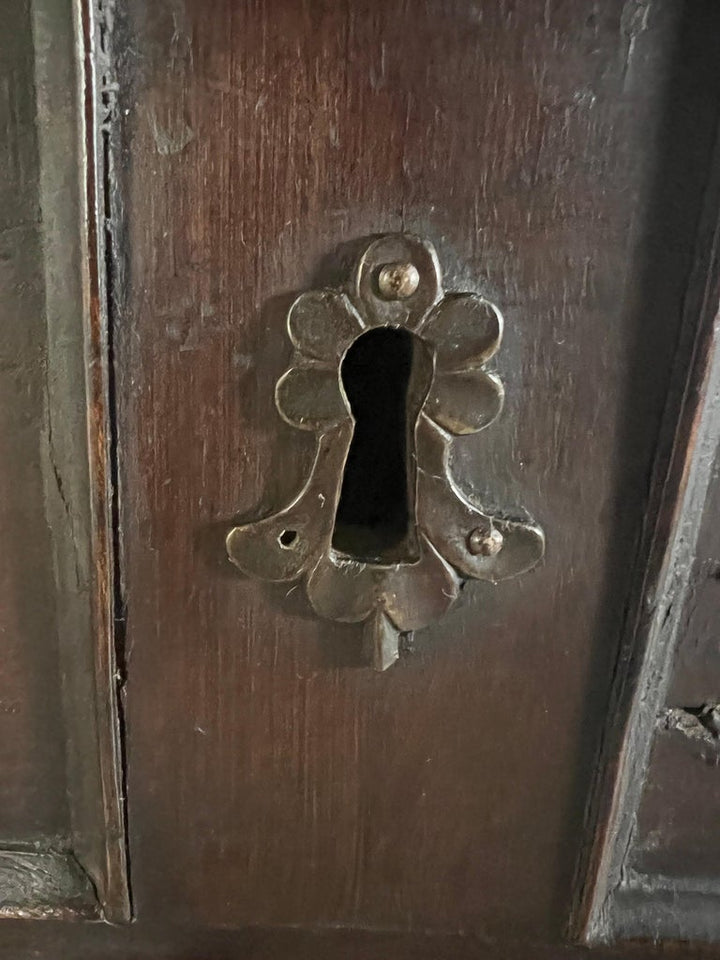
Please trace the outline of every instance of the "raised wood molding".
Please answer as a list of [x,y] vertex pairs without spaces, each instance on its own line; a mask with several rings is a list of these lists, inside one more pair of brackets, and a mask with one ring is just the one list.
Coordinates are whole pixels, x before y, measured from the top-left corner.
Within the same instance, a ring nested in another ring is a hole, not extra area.
[[[44,295],[46,368],[40,457],[44,481],[45,518],[50,534],[54,580],[54,612],[65,753],[65,786],[69,823],[63,837],[3,837],[0,852],[0,916],[8,918],[102,918],[118,923],[130,919],[126,855],[116,639],[115,554],[112,515],[110,382],[105,277],[104,208],[102,161],[96,150],[99,110],[96,44],[100,28],[89,4],[69,0],[34,0],[29,11],[19,8],[14,42],[24,45],[23,62],[34,63],[36,136],[27,140],[37,174],[40,264],[32,278]],[[26,210],[28,218],[37,216],[35,209]]]
[[664,437],[659,444],[644,541],[638,553],[637,585],[626,623],[626,638],[617,660],[613,698],[587,821],[588,849],[578,881],[579,900],[573,921],[575,936],[589,944],[629,938],[716,939],[720,936],[717,907],[718,893],[688,879],[686,883],[653,876],[640,877],[626,866],[646,779],[651,749],[672,675],[674,653],[683,627],[687,600],[692,589],[691,571],[720,435],[720,140],[716,146],[697,237],[694,265],[687,288],[674,376],[665,416]]

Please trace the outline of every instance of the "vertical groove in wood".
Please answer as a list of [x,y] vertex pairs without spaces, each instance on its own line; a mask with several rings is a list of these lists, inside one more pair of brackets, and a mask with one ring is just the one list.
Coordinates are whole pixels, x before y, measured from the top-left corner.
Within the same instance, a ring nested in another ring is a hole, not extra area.
[[107,471],[109,408],[106,325],[99,302],[105,265],[96,223],[94,52],[86,47],[80,20],[91,8],[73,0],[30,0],[3,5],[1,122],[9,135],[0,152],[0,275],[3,313],[0,329],[0,429],[2,440],[0,519],[3,559],[0,569],[0,735],[2,766],[0,798],[0,913],[5,917],[105,917],[116,920],[129,918],[118,743],[114,635],[112,536],[108,510],[113,485]]
[[104,915],[113,922],[129,920],[131,913],[128,873],[124,789],[124,749],[122,737],[120,685],[123,679],[118,670],[118,641],[122,627],[118,602],[121,573],[119,565],[117,518],[114,504],[118,493],[113,473],[114,407],[110,329],[112,308],[110,281],[115,251],[112,247],[110,181],[108,175],[110,141],[115,115],[115,86],[111,45],[112,3],[96,5],[89,0],[75,0],[82,60],[84,170],[86,191],[84,199],[84,277],[90,452],[94,615],[96,666],[96,702],[104,826],[105,861],[97,878]]

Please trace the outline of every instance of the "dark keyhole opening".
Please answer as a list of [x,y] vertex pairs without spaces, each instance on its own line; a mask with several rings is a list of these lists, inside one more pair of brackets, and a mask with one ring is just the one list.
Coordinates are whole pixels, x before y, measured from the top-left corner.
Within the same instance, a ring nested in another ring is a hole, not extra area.
[[361,335],[348,350],[341,367],[342,382],[355,422],[353,435],[344,472],[332,540],[334,550],[356,560],[379,563],[410,562],[418,558],[419,550],[415,521],[415,482],[414,431],[417,418],[430,386],[433,366],[431,352],[422,340],[406,330],[380,327]]

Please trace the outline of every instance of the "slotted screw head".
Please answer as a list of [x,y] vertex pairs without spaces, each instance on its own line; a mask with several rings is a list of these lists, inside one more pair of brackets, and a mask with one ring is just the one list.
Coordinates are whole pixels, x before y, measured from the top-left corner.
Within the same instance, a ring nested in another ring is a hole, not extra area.
[[388,301],[407,299],[415,293],[418,287],[420,279],[417,268],[411,263],[391,263],[383,266],[378,275],[378,288],[381,296]]

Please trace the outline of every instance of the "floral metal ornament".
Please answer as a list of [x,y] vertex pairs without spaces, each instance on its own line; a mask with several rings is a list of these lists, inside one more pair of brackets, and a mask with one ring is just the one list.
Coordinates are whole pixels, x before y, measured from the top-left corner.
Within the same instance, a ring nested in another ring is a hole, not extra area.
[[[497,307],[475,293],[443,293],[437,253],[428,241],[405,234],[373,238],[357,261],[347,290],[323,289],[300,294],[289,310],[286,329],[296,351],[293,364],[278,381],[275,392],[277,410],[290,425],[317,433],[316,457],[305,486],[287,507],[264,519],[234,527],[227,536],[228,556],[244,573],[275,582],[304,578],[309,602],[317,614],[332,621],[363,622],[367,655],[377,670],[384,670],[398,658],[400,637],[439,619],[456,601],[463,579],[497,581],[515,576],[533,567],[544,556],[544,532],[529,519],[489,513],[459,490],[448,467],[452,437],[474,433],[488,426],[501,411],[504,393],[500,380],[483,367],[500,346],[503,320]],[[349,394],[351,359],[369,380],[366,388],[356,371],[353,388],[367,405],[392,394],[395,408],[401,402],[405,426],[389,445],[389,428],[378,411],[364,415],[365,475],[359,481],[354,445],[360,443],[359,401]],[[384,376],[383,356],[396,351],[405,378]],[[384,470],[394,494],[378,494],[377,475]],[[372,519],[359,521],[345,501],[364,498],[360,513]],[[383,496],[394,501],[383,517]]]

